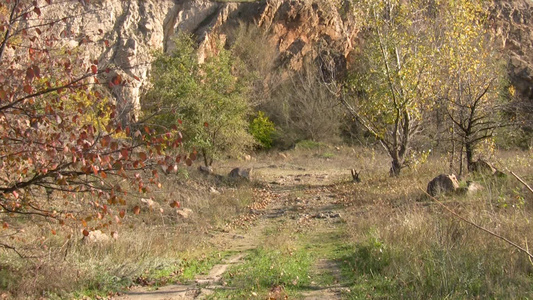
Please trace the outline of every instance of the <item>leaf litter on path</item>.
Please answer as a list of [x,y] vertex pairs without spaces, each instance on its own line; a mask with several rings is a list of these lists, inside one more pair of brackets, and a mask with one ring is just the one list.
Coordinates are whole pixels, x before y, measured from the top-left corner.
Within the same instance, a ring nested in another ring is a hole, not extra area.
[[[304,232],[308,235],[328,234],[327,230],[337,230],[338,224],[342,222],[342,205],[338,204],[337,193],[339,189],[330,189],[331,184],[328,182],[337,179],[319,174],[314,174],[307,172],[306,174],[283,174],[283,185],[270,185],[265,188],[256,189],[254,195],[257,199],[250,207],[250,211],[227,224],[223,230],[211,233],[211,243],[222,251],[230,251],[235,253],[212,268],[207,275],[199,275],[192,281],[186,284],[178,284],[159,287],[155,289],[147,287],[136,287],[113,299],[128,300],[144,299],[148,300],[171,299],[202,299],[207,298],[218,290],[230,288],[224,280],[224,275],[232,266],[242,263],[248,251],[263,246],[265,240],[264,231],[274,223],[297,232]],[[313,269],[313,277],[328,276],[333,278],[332,282],[325,283],[311,279],[311,285],[304,290],[298,298],[309,299],[340,299],[343,290],[340,269],[338,262],[325,258],[319,258]],[[284,299],[288,297],[283,286],[273,285],[268,293],[268,299]],[[323,241],[319,237],[313,242],[315,247],[320,248]],[[255,292],[250,294],[250,298],[262,298]]]

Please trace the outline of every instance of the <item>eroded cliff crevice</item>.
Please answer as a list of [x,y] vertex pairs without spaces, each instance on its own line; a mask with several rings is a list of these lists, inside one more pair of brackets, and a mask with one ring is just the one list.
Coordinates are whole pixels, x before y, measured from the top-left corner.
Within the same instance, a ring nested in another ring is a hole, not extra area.
[[[353,51],[359,31],[357,23],[342,13],[343,8],[339,6],[339,1],[299,0],[266,0],[254,2],[219,2],[204,0],[132,0],[128,1],[112,0],[101,1],[95,0],[85,10],[74,2],[66,2],[62,10],[47,12],[48,17],[60,19],[67,16],[80,16],[68,19],[64,26],[68,33],[66,45],[71,48],[77,48],[83,40],[98,41],[85,48],[87,60],[98,59],[100,69],[110,66],[117,71],[102,75],[101,82],[110,81],[119,74],[124,80],[124,84],[111,86],[112,95],[124,106],[124,113],[138,110],[141,94],[149,87],[149,75],[154,51],[173,52],[173,39],[181,32],[194,34],[200,44],[199,57],[200,62],[215,51],[221,43],[231,43],[231,33],[242,23],[254,23],[270,33],[270,47],[276,47],[279,56],[278,64],[288,68],[297,69],[301,68],[306,58],[316,59],[325,48],[330,55],[334,55],[340,66],[346,63]],[[511,79],[521,97],[533,101],[533,38],[532,21],[533,9],[531,0],[509,0],[505,1],[494,1],[490,8],[493,31],[509,56],[510,66],[509,71]]]
[[508,0],[506,1],[494,1],[490,8],[493,31],[509,59],[509,74],[511,82],[515,87],[519,95],[523,100],[528,101],[530,105],[533,104],[533,1],[529,0]]

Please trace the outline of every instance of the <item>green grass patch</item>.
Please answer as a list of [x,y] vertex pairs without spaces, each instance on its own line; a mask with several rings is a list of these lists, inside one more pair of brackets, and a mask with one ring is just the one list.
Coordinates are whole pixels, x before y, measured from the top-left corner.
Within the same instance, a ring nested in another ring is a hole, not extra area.
[[[431,241],[427,247],[420,247],[415,251],[409,253],[401,245],[395,246],[387,244],[375,235],[369,234],[365,241],[345,246],[342,250],[342,254],[338,261],[342,268],[342,275],[350,290],[343,295],[348,299],[444,299],[498,298],[528,298],[533,295],[531,270],[521,275],[509,273],[509,269],[516,268],[516,266],[508,267],[518,262],[507,261],[504,254],[494,249],[475,249],[472,244],[464,247],[457,246],[449,248]],[[487,251],[491,251],[491,256],[483,255]],[[521,263],[527,263],[524,258]]]
[[133,282],[131,278],[123,277],[124,278],[118,277],[105,270],[101,270],[99,275],[85,282],[83,287],[78,291],[74,293],[75,298],[79,298],[88,297],[91,299],[108,296],[109,293],[115,292],[126,286],[130,286]]
[[214,253],[208,256],[203,257],[198,259],[193,259],[184,261],[182,268],[182,272],[180,276],[180,281],[187,281],[192,280],[198,275],[205,275],[217,264],[221,262],[221,260],[229,255],[229,252],[222,252],[218,254]]
[[207,255],[205,254],[198,256],[190,257],[182,259],[174,263],[170,263],[166,265],[161,265],[156,268],[149,270],[149,272],[144,280],[145,280],[155,286],[159,286],[174,283],[181,283],[190,281],[195,279],[196,276],[201,275],[206,275],[215,265],[220,263],[224,258],[228,257],[232,252],[212,252]]
[[302,249],[294,251],[286,250],[271,250],[262,248],[258,248],[251,251],[243,264],[234,267],[225,275],[224,280],[232,289],[217,291],[212,297],[212,299],[223,299],[231,297],[249,297],[252,295],[260,297],[267,296],[269,291],[274,287],[281,286],[288,295],[295,295],[297,291],[302,289],[310,284],[310,270],[314,260],[309,252]]
[[396,282],[391,278],[387,277],[384,271],[389,265],[391,261],[391,256],[390,251],[380,240],[371,235],[367,240],[355,245],[345,245],[339,249],[337,261],[341,267],[342,276],[345,281],[343,284],[349,287],[350,292],[345,295],[348,299],[378,298],[395,298],[395,294]]
[[297,142],[295,146],[295,150],[296,149],[313,150],[322,148],[327,146],[325,143],[317,142],[309,140],[302,140],[298,142]]
[[325,152],[321,154],[320,153],[320,157],[326,159],[330,159],[335,157],[335,154],[334,154],[330,152]]
[[97,275],[85,282],[84,286],[74,293],[74,297],[85,297],[94,298],[107,296],[110,293],[121,290],[125,287],[133,285],[139,285],[153,287],[163,286],[169,284],[188,282],[195,279],[196,276],[207,274],[213,267],[230,254],[229,252],[223,252],[217,253],[213,252],[208,255],[200,255],[192,256],[176,260],[163,262],[156,266],[146,270],[142,274],[133,277],[129,276],[119,277],[112,275],[118,272],[105,270],[102,268],[96,272]]

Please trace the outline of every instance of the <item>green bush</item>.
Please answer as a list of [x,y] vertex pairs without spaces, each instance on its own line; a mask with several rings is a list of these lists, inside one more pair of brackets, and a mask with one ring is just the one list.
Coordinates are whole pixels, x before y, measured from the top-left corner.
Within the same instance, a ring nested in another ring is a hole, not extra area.
[[274,123],[261,111],[258,111],[256,116],[250,124],[249,130],[251,134],[254,138],[260,145],[260,147],[264,149],[268,149],[272,147],[273,137],[276,131]]
[[178,126],[183,133],[184,139],[183,145],[190,150],[198,150],[203,156],[205,165],[210,166],[214,159],[226,156],[238,156],[253,145],[253,139],[247,130],[250,107],[248,95],[248,85],[245,79],[238,77],[235,73],[240,69],[239,60],[221,46],[217,55],[207,58],[203,64],[199,63],[193,39],[186,35],[180,35],[175,41],[176,50],[171,54],[158,54],[153,64],[151,83],[153,87],[145,96],[143,102],[144,113],[148,116],[155,115],[152,120],[158,125],[165,127]]
[[301,140],[296,143],[295,148],[297,149],[312,150],[319,149],[326,146],[326,144],[319,142],[318,142],[311,140]]

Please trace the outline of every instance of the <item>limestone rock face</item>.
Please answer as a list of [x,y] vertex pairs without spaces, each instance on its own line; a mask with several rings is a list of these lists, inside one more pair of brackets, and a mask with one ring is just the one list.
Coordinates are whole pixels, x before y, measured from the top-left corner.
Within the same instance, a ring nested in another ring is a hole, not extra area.
[[310,54],[313,59],[320,53],[314,53],[316,48],[326,48],[332,49],[346,59],[353,49],[352,41],[357,37],[358,31],[354,20],[343,18],[338,12],[333,1],[314,2],[302,0],[298,1],[268,0],[259,19],[259,25],[271,29],[280,52],[282,61],[294,69],[300,69],[304,57]]
[[[272,42],[279,46],[279,51],[284,63],[295,68],[301,65],[303,57],[312,51],[312,45],[321,42],[337,48],[342,55],[346,56],[351,49],[351,41],[357,32],[340,17],[336,9],[325,1],[319,5],[305,0],[288,1],[280,0],[269,0],[257,2],[220,2],[205,0],[91,0],[85,8],[76,1],[68,1],[45,12],[47,18],[60,20],[66,17],[63,29],[69,34],[63,35],[65,47],[83,51],[87,61],[99,60],[99,69],[110,67],[113,71],[101,76],[99,82],[110,82],[119,74],[124,84],[109,86],[110,93],[124,113],[124,118],[130,117],[140,106],[139,100],[141,95],[149,86],[149,74],[154,51],[173,51],[173,40],[179,32],[193,33],[200,43],[199,56],[200,63],[216,49],[217,43],[224,43],[228,31],[238,26],[239,22],[256,22],[265,27],[271,28],[274,34]],[[79,47],[83,40],[92,42]]]
[[507,0],[505,1],[494,1],[490,7],[493,30],[505,52],[509,55],[510,61],[509,72],[511,81],[522,100],[529,101],[529,104],[533,104],[533,1],[529,0]]
[[[336,65],[341,68],[345,65],[353,49],[359,30],[355,21],[338,12],[339,1],[287,0],[266,0],[255,2],[220,2],[207,0],[90,0],[85,8],[76,1],[66,1],[52,9],[43,12],[49,19],[61,19],[67,17],[62,23],[66,47],[84,52],[88,61],[98,59],[100,69],[111,67],[114,71],[102,75],[100,82],[110,82],[119,74],[126,84],[111,85],[109,89],[122,111],[129,116],[140,107],[139,97],[149,86],[148,79],[154,50],[172,51],[172,41],[179,32],[193,33],[200,43],[199,60],[202,61],[215,50],[218,43],[224,43],[229,33],[241,23],[255,22],[273,33],[271,41],[278,50],[280,64],[295,69],[299,69],[306,57],[316,58],[322,50],[336,55]],[[501,45],[510,55],[510,74],[519,94],[533,102],[533,32],[532,28],[533,3],[529,0],[493,1],[490,7],[494,32],[501,41]],[[78,47],[84,41],[92,41],[82,48]]]
[[127,118],[140,107],[139,102],[140,94],[146,86],[153,50],[162,49],[168,37],[166,33],[168,26],[175,20],[177,11],[177,2],[170,0],[132,0],[128,1],[112,0],[99,1],[95,0],[84,8],[75,1],[63,1],[60,6],[54,5],[52,9],[44,11],[46,18],[54,20],[65,20],[59,23],[64,27],[57,29],[63,39],[64,47],[83,52],[85,57],[89,61],[98,60],[98,68],[102,70],[108,68],[113,71],[101,74],[99,79],[100,83],[108,83],[119,75],[122,80],[123,84],[109,85],[110,93],[124,114],[122,117]]

